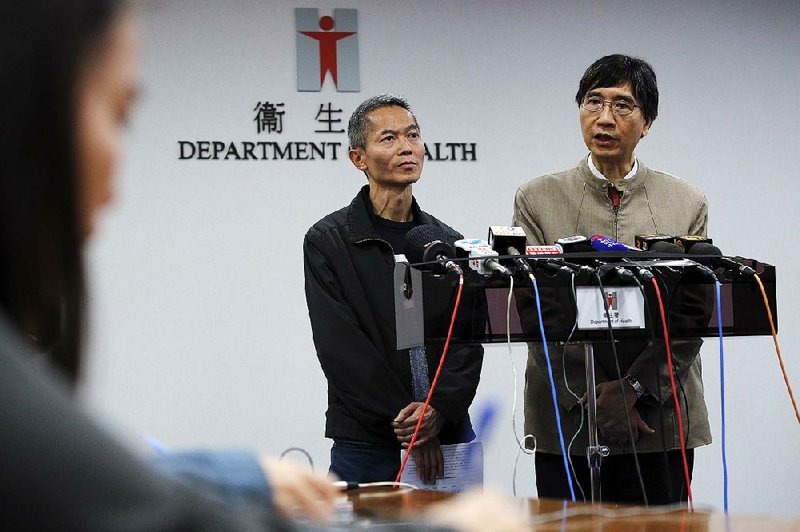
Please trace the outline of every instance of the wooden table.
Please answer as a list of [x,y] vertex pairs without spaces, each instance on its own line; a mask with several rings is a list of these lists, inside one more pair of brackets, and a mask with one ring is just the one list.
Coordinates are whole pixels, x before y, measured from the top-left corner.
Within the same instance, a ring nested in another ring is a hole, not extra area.
[[[751,516],[733,515],[727,517],[722,513],[699,510],[676,509],[609,504],[593,505],[586,503],[571,503],[550,499],[509,499],[510,504],[530,517],[530,530],[539,531],[632,532],[762,532],[800,532],[800,519],[782,519],[765,516]],[[421,490],[382,488],[369,488],[348,492],[347,497],[352,504],[356,518],[388,520],[401,520],[418,519],[426,508],[450,498],[452,494]],[[485,529],[492,530],[489,522]]]

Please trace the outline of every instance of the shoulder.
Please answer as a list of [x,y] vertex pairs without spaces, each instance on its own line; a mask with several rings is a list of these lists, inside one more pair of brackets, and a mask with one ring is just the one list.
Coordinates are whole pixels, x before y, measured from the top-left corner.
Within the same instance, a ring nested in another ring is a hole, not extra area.
[[312,242],[320,243],[334,235],[340,235],[346,231],[349,206],[344,207],[325,216],[310,227],[305,236],[305,243]]
[[548,173],[534,178],[521,185],[517,190],[517,197],[521,196],[530,199],[544,195],[548,195],[561,191],[571,191],[574,187],[578,187],[582,186],[583,180],[580,174],[580,167],[574,167],[569,169],[557,172]]
[[683,198],[691,197],[698,201],[705,201],[705,196],[701,189],[692,183],[673,174],[659,170],[654,169],[647,167],[647,178],[646,183],[648,188],[669,190],[673,193],[679,193]]

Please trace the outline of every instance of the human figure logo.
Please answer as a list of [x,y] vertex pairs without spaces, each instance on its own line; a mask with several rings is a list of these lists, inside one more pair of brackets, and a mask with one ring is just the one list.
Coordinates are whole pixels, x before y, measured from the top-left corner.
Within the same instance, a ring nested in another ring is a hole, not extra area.
[[295,24],[297,44],[297,91],[320,92],[328,74],[338,92],[360,92],[357,21],[357,9],[333,9],[333,17],[325,15],[319,18],[319,10],[315,8],[295,8]]
[[618,310],[617,305],[617,293],[613,291],[606,293],[607,297],[607,303],[609,310]]

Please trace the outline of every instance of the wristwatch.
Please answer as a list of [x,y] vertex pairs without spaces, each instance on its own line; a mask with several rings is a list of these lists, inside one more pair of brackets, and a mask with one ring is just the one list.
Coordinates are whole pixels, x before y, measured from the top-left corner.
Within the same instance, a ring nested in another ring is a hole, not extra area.
[[633,389],[635,393],[637,399],[640,399],[645,393],[645,389],[637,379],[630,374],[626,374],[622,379],[629,384]]

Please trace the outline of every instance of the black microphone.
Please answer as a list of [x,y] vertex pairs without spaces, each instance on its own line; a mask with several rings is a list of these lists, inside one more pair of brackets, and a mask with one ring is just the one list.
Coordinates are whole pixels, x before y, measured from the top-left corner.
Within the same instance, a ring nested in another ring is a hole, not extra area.
[[730,258],[723,256],[721,250],[712,244],[705,242],[698,242],[691,246],[689,250],[689,254],[696,255],[708,255],[712,256],[712,263],[716,264],[724,268],[738,272],[743,275],[753,275],[756,273],[754,269]]
[[676,237],[674,236],[659,234],[649,234],[645,235],[636,235],[634,241],[636,247],[644,251],[650,251],[652,246],[658,242],[666,242],[674,244],[676,243]]
[[691,248],[695,245],[700,243],[705,244],[713,244],[713,240],[707,237],[699,235],[684,235],[686,236],[681,236],[676,239],[675,243],[680,247],[687,253],[689,253]]
[[500,254],[513,256],[516,258],[510,259],[505,259],[506,262],[511,261],[516,268],[526,273],[532,273],[531,268],[526,259],[522,256],[526,246],[527,239],[523,229],[520,227],[498,226],[489,226],[488,242],[491,247]]
[[648,251],[654,252],[666,255],[670,254],[674,254],[683,255],[684,253],[683,249],[682,249],[674,243],[672,243],[665,241],[659,241],[654,243],[650,246]]
[[565,253],[569,253],[590,252],[594,251],[589,238],[582,235],[573,235],[575,236],[566,237],[556,240],[555,244],[560,245]]
[[[675,244],[665,241],[658,241],[651,245],[648,251],[658,253],[662,255],[684,255],[684,250]],[[671,268],[666,267],[667,270],[674,272]]]
[[450,259],[455,258],[455,251],[445,231],[440,227],[428,224],[422,224],[409,230],[405,238],[405,248],[406,256],[412,264],[438,261],[438,263],[422,265],[422,268],[429,269],[436,273],[452,272],[463,276],[463,271],[460,266]]

